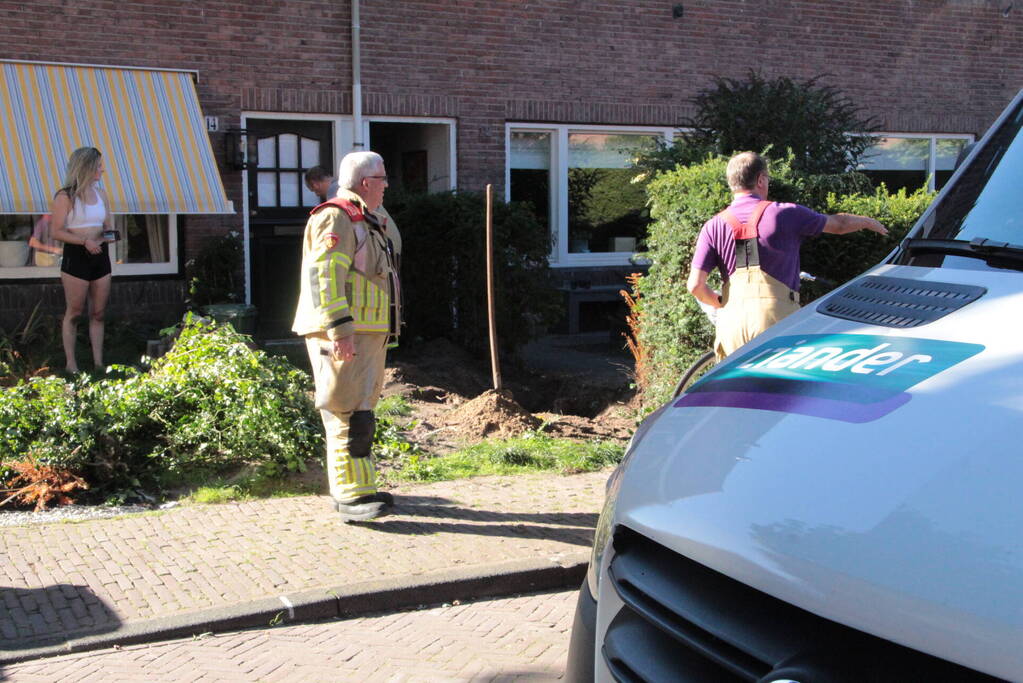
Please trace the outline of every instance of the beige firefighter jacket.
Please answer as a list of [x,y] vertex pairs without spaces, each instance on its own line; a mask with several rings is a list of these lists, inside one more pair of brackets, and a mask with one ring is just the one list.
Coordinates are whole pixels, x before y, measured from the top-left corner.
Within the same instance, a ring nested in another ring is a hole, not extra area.
[[327,203],[315,208],[307,223],[304,233],[300,293],[292,330],[300,335],[322,337],[333,340],[359,333],[389,334],[396,341],[400,328],[400,286],[397,269],[397,258],[392,240],[386,234],[387,215],[368,212],[360,197],[354,193],[341,190],[337,196],[346,204],[343,208]]

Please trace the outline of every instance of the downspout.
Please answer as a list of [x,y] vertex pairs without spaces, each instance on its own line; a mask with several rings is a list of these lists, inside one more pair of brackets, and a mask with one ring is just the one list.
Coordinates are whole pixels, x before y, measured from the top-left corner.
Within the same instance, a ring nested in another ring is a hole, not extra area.
[[352,0],[351,20],[352,48],[352,103],[353,125],[353,151],[361,151],[364,146],[362,138],[362,106],[361,83],[360,24],[359,0]]

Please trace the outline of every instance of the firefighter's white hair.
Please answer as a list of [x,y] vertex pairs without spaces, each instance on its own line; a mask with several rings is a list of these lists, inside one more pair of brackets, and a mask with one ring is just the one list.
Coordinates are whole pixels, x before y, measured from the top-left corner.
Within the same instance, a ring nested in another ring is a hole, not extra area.
[[372,151],[350,152],[341,160],[338,170],[338,184],[341,188],[354,191],[358,188],[362,180],[379,169],[383,168],[384,161],[380,155]]

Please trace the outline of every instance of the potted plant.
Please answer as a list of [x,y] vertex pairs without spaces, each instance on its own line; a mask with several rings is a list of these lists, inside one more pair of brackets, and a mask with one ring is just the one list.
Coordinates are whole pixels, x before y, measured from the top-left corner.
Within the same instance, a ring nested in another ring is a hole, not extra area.
[[18,267],[27,265],[30,252],[28,238],[31,232],[31,217],[18,215],[0,215],[0,267]]

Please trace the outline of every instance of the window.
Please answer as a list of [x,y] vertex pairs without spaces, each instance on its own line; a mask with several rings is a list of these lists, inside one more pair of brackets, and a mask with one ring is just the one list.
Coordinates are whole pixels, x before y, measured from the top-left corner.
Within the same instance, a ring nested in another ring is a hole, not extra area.
[[320,141],[291,133],[281,134],[257,138],[257,204],[261,207],[283,207],[316,206],[319,202],[317,197],[305,186],[303,175],[305,170],[320,164]]
[[912,191],[922,187],[932,190],[941,189],[951,176],[959,153],[974,137],[966,135],[889,134],[882,134],[878,143],[864,154],[859,167],[875,184],[884,183],[891,192],[903,188]]
[[531,203],[540,222],[551,231],[554,241],[552,263],[559,265],[608,265],[625,264],[644,238],[650,221],[643,184],[631,182],[637,173],[630,168],[633,158],[641,151],[654,148],[659,140],[670,140],[672,129],[583,126],[556,126],[537,124],[509,124],[507,132],[507,199]]
[[[177,215],[114,215],[114,225],[122,239],[109,245],[113,276],[163,274],[178,273]],[[50,237],[48,216],[30,215],[0,215],[0,279],[58,278],[62,244]]]

